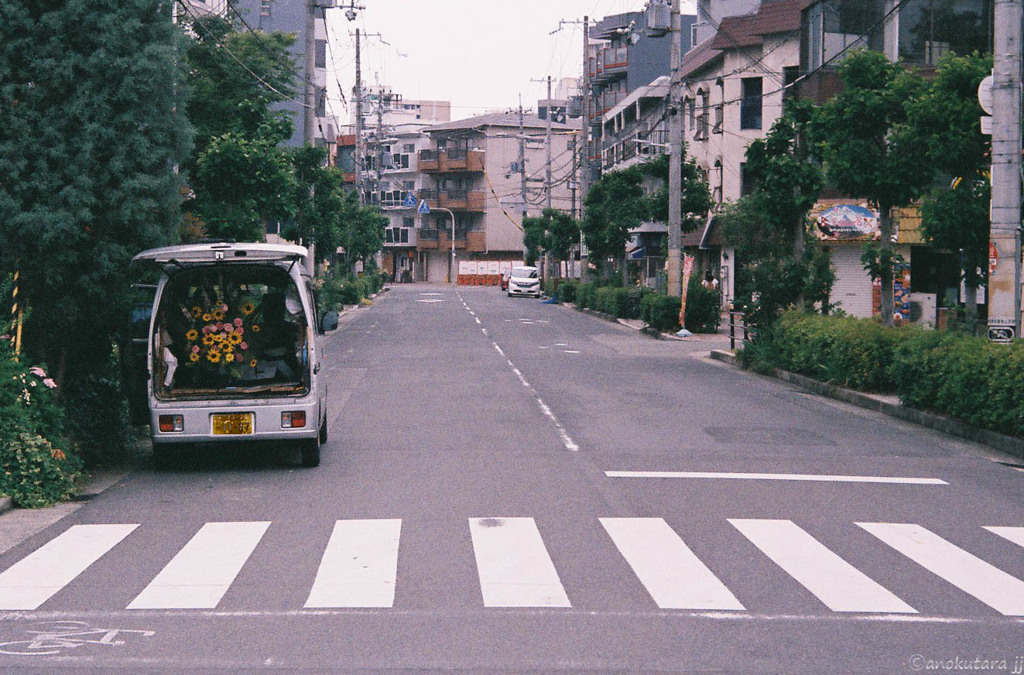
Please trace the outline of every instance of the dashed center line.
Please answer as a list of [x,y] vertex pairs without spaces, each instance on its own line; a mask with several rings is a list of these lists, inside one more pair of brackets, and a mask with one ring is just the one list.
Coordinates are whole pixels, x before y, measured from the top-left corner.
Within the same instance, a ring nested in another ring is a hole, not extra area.
[[459,295],[460,300],[465,308],[474,318],[477,324],[481,326],[482,333],[490,340],[492,347],[505,359],[506,363],[522,384],[534,398],[540,410],[554,425],[565,448],[574,452],[578,451],[579,447],[571,437],[556,415],[544,401],[522,373],[496,342],[492,339],[480,320],[461,295]]

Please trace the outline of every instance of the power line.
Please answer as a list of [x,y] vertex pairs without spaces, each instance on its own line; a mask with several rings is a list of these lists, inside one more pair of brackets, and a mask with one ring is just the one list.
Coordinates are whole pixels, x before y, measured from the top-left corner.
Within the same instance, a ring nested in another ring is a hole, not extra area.
[[282,101],[290,101],[295,103],[304,108],[308,108],[313,107],[297,99],[282,92],[262,78],[252,70],[237,56],[225,45],[218,41],[216,37],[212,32],[192,9],[184,0],[178,0],[179,4],[192,19],[195,24],[199,26],[206,34],[210,38],[214,41],[214,45],[225,52],[247,72],[261,84],[268,89],[281,97]]

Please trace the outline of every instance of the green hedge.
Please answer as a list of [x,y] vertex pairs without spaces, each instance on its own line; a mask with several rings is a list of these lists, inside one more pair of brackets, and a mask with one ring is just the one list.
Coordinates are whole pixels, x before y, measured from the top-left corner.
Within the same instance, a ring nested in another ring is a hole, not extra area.
[[768,365],[851,388],[884,393],[896,393],[906,406],[941,413],[975,426],[1024,437],[1024,364],[1024,343],[1016,342],[1011,345],[996,345],[987,340],[960,333],[927,331],[915,327],[885,328],[872,320],[837,317],[792,312],[783,315],[767,339],[755,351]]
[[649,293],[641,299],[641,319],[652,328],[660,332],[674,332],[679,330],[679,314],[681,302],[680,297],[672,297],[657,293]]
[[341,310],[344,305],[353,305],[360,304],[363,299],[380,291],[389,276],[385,273],[373,273],[358,277],[329,277],[323,280],[318,292],[318,304],[320,313],[333,310]]

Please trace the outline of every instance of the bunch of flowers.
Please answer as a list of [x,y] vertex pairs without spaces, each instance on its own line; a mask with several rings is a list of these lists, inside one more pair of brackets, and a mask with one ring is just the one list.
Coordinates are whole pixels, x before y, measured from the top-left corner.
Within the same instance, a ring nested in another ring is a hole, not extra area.
[[240,300],[234,308],[219,297],[208,306],[193,304],[190,313],[191,324],[185,334],[187,357],[186,365],[228,370],[237,376],[243,366],[256,367],[257,362],[250,347],[251,338],[260,331],[260,326],[255,320],[256,304],[252,299],[246,298]]

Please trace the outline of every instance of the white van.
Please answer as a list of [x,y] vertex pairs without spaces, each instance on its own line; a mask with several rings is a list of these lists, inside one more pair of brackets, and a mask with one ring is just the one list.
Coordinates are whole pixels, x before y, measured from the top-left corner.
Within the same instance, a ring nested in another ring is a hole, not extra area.
[[321,445],[327,438],[327,388],[320,371],[323,353],[318,340],[324,329],[337,327],[337,313],[319,323],[313,289],[313,260],[308,250],[300,246],[251,243],[208,243],[151,249],[135,255],[132,265],[156,265],[162,272],[155,293],[147,346],[149,416],[155,464],[165,464],[170,453],[186,444],[249,441],[293,441],[300,445],[303,466],[318,466]]

